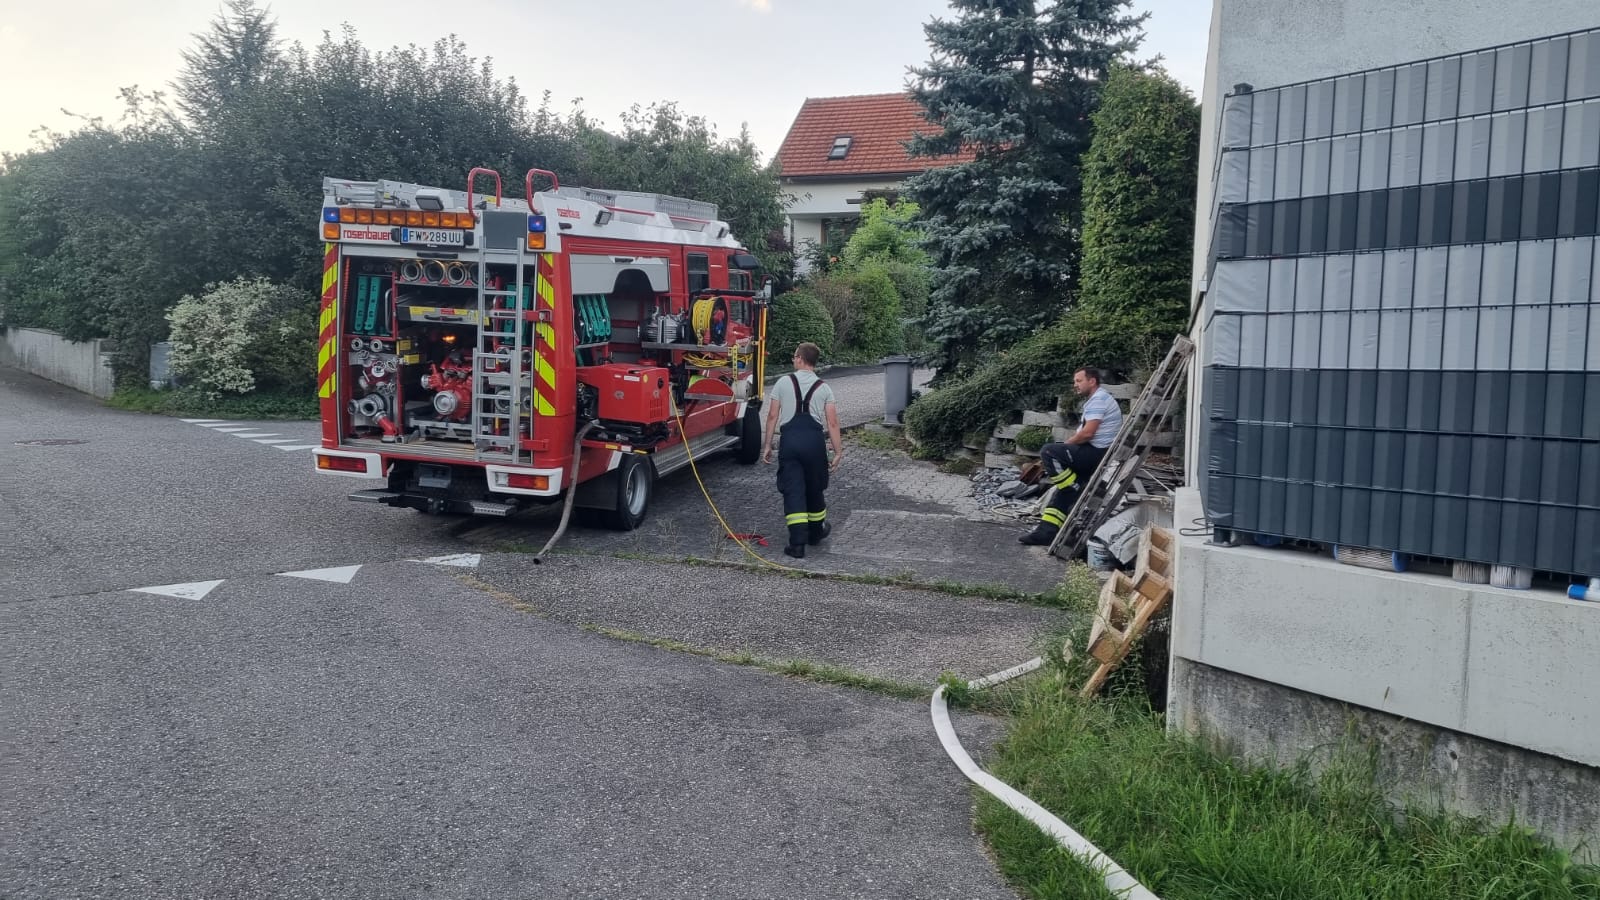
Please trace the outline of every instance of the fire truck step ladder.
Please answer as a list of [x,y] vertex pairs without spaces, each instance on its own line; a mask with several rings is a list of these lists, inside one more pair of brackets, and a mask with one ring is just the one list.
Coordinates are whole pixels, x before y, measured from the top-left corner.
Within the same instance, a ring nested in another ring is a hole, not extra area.
[[1184,373],[1195,346],[1187,337],[1180,335],[1135,402],[1111,446],[1083,488],[1064,524],[1058,531],[1049,549],[1052,555],[1069,561],[1084,552],[1089,539],[1119,508],[1126,492],[1150,452],[1149,439],[1166,431],[1184,383]]
[[[525,433],[530,411],[523,406],[531,396],[530,374],[525,363],[525,351],[530,350],[524,318],[532,286],[525,284],[526,255],[521,248],[504,250],[483,249],[478,256],[477,285],[477,340],[473,356],[473,378],[472,435],[479,459],[515,464],[529,462],[519,438]],[[513,266],[514,279],[491,271],[490,266]]]

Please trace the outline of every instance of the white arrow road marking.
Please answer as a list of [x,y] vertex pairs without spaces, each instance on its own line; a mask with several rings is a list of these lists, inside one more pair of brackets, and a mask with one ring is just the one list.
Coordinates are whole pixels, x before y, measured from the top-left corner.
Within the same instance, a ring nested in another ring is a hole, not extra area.
[[465,567],[478,567],[481,560],[481,554],[474,553],[439,556],[425,559],[410,560],[414,562],[444,566]]
[[231,427],[225,428],[217,426],[216,431],[222,433],[247,432],[253,430],[247,427]]
[[292,577],[343,584],[349,584],[362,565],[351,565],[349,566],[337,567],[281,573],[276,573],[281,576]]
[[224,420],[206,419],[181,419],[182,422],[192,424],[220,423]]
[[184,599],[198,600],[203,599],[206,595],[223,582],[223,580],[215,580],[201,582],[156,586],[128,590],[135,592]]
[[288,439],[277,438],[273,439],[256,439],[255,442],[270,445],[289,443],[293,443],[293,439]]
[[291,445],[289,446],[279,445],[274,448],[277,449],[287,451],[294,451],[312,449],[316,449],[317,445]]
[[[201,427],[212,428],[214,429],[234,424],[228,421],[218,420],[210,420],[206,422],[196,423],[201,425]],[[249,430],[247,429],[239,429],[242,430]]]
[[278,433],[237,433],[232,436],[239,438],[252,439],[256,438],[271,437],[277,436]]

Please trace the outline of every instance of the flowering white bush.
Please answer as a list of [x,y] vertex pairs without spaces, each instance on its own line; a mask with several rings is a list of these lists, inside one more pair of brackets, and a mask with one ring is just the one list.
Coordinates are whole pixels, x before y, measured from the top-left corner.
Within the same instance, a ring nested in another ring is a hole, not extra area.
[[249,393],[259,388],[308,389],[315,377],[315,298],[298,289],[260,279],[242,279],[209,286],[202,296],[185,295],[167,315],[172,347],[170,360],[174,374],[210,396]]

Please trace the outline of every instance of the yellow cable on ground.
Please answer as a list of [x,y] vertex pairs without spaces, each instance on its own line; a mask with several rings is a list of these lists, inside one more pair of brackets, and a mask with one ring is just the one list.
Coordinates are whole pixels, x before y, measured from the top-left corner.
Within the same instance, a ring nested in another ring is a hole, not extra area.
[[668,400],[672,403],[673,413],[679,425],[679,434],[684,439],[686,453],[693,473],[705,499],[713,514],[724,529],[728,537],[733,540],[749,555],[763,565],[783,571],[794,572],[806,572],[806,570],[779,564],[762,556],[751,549],[731,528],[725,520],[713,500],[699,473],[681,413],[678,409],[675,401]]

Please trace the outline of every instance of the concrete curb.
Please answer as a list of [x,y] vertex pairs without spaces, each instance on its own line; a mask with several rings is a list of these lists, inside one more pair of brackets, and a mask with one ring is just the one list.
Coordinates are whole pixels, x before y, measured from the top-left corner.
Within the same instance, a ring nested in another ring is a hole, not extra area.
[[[940,685],[931,698],[931,715],[935,730],[946,753],[966,777],[1051,836],[1065,849],[1101,874],[1108,890],[1125,900],[1160,900],[1156,896],[1096,847],[1042,806],[980,768],[964,750],[953,728],[944,696],[944,685]],[[968,688],[982,689],[1036,670],[1043,665],[1042,658],[1036,657],[1017,666],[968,682]]]

